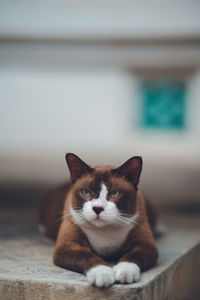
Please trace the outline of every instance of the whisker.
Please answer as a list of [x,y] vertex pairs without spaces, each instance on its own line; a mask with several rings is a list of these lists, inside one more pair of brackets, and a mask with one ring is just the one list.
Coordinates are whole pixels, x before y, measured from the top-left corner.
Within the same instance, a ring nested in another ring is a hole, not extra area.
[[69,213],[68,215],[64,215],[59,218],[58,219],[55,223],[56,224],[63,220],[65,220],[67,218],[71,218],[72,220],[72,217]]
[[72,220],[69,219],[68,221],[64,220],[63,224],[64,222],[64,225],[69,225],[67,224],[72,223]]
[[[135,229],[138,230],[140,228],[141,228],[147,232],[149,232],[149,230],[147,229],[141,224],[132,219],[125,217],[121,215],[116,218],[118,221],[128,225],[134,224],[136,225]],[[125,214],[131,216],[133,215],[127,214]]]
[[137,226],[136,229],[137,231],[139,228],[140,226],[145,232],[149,232],[149,230],[141,224],[137,223],[136,221],[132,221],[132,223],[133,223]]

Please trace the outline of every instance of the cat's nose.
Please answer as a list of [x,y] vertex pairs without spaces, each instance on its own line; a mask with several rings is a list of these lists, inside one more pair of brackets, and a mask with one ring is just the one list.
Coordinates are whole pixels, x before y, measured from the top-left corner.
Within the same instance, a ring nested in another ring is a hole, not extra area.
[[93,209],[97,216],[105,209],[102,207],[98,207],[94,206]]

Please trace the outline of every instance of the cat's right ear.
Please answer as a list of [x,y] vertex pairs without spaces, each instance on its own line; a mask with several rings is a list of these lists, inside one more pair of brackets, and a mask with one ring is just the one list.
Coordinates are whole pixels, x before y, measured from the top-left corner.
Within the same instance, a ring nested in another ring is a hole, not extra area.
[[75,154],[71,153],[67,153],[65,157],[67,162],[68,167],[70,172],[72,183],[73,183],[78,179],[84,174],[89,173],[91,173],[93,169],[83,161],[77,156]]
[[142,158],[139,156],[135,156],[126,161],[126,162],[116,169],[113,170],[113,173],[116,174],[123,176],[133,183],[136,188],[139,182],[140,176],[142,169]]

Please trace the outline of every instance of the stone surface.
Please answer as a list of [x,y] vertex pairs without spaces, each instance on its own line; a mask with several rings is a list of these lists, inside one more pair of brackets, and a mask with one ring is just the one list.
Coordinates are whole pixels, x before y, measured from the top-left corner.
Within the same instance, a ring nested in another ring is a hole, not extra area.
[[64,299],[73,300],[77,299],[84,300],[112,299],[155,300],[168,299],[172,300],[181,299],[181,300],[188,299],[196,300],[200,298],[200,235],[198,218],[191,218],[172,216],[163,218],[166,224],[166,233],[157,241],[160,253],[160,257],[156,266],[152,269],[143,273],[141,279],[138,283],[124,285],[116,284],[110,288],[101,289],[90,286],[87,281],[85,276],[57,267],[52,262],[52,255],[54,243],[42,235],[38,232],[36,214],[34,210],[30,209],[20,209],[13,211],[3,209],[0,214],[0,300],[41,300],[45,299],[58,300]]

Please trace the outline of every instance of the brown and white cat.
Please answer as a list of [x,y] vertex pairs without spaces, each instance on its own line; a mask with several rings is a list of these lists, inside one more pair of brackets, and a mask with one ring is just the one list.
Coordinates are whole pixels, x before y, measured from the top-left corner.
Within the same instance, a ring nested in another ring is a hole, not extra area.
[[139,280],[141,271],[145,270],[154,266],[158,258],[158,254],[151,228],[154,226],[154,216],[149,205],[147,205],[138,186],[140,176],[142,168],[142,158],[137,156],[131,158],[119,167],[105,166],[90,167],[78,157],[71,153],[66,154],[67,163],[70,171],[72,184],[64,186],[60,188],[43,202],[40,213],[40,222],[45,229],[48,236],[54,239],[57,239],[54,254],[54,263],[58,266],[77,272],[84,273],[87,277],[90,283],[99,287],[107,287],[111,285],[115,282],[126,283],[131,283]]

